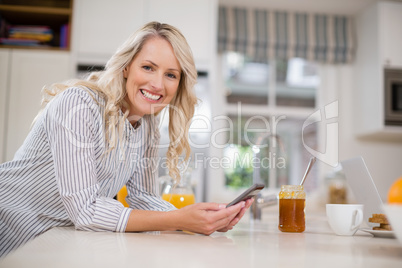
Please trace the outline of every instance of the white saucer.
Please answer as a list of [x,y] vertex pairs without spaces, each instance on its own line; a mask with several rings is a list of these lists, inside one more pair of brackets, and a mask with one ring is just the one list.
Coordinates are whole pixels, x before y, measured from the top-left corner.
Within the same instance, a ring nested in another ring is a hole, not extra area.
[[375,237],[390,238],[395,238],[395,235],[393,231],[371,230],[373,229],[365,228],[361,228],[363,229],[359,229],[359,230],[370,233]]

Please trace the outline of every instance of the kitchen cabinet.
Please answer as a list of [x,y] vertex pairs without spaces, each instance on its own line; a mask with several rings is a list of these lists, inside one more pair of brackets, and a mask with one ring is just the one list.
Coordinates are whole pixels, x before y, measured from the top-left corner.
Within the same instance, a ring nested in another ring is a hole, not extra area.
[[169,1],[159,0],[148,0],[148,9],[149,11],[146,17],[147,21],[157,21],[170,24],[180,29],[180,30],[186,38],[191,48],[197,65],[202,66],[208,64],[210,57],[212,57],[211,53],[213,53],[213,43],[216,38],[214,31],[215,26],[213,16],[215,16],[214,9],[215,1],[205,0],[194,0],[190,1],[184,0],[173,0]]
[[191,1],[183,0],[174,0],[170,1],[160,0],[119,0],[115,1],[101,0],[74,0],[74,17],[73,48],[78,64],[105,64],[123,41],[132,33],[146,23],[152,21],[157,21],[171,24],[180,29],[185,36],[192,49],[197,64],[202,66],[204,70],[212,56],[215,39],[215,12],[217,4],[216,0],[195,0]]
[[384,74],[384,68],[402,68],[402,37],[400,34],[400,25],[402,25],[402,3],[398,2],[378,2],[366,8],[356,16],[356,27],[358,47],[356,53],[355,66],[355,79],[354,100],[356,101],[354,118],[355,123],[355,132],[358,137],[402,141],[402,126],[386,126],[385,119],[384,105],[385,101]]
[[402,68],[402,36],[400,28],[402,24],[402,3],[394,2],[383,2],[378,5],[379,19],[379,33],[380,51],[383,65],[395,68]]
[[[66,80],[71,77],[70,70],[70,53],[65,51],[41,51],[17,49],[6,49],[0,50],[1,64],[1,70],[6,70],[5,75],[1,71],[1,92],[2,96],[1,100],[7,104],[0,108],[6,107],[2,120],[5,127],[2,139],[3,149],[2,147],[3,157],[2,162],[11,160],[17,150],[22,144],[28,133],[33,120],[39,111],[41,102],[41,91],[44,85],[49,85],[53,83]],[[4,67],[3,58],[8,59],[8,67]]]
[[6,123],[7,98],[7,86],[9,70],[9,58],[10,56],[9,49],[0,50],[0,163],[4,162],[5,159],[3,154],[5,145]]
[[113,54],[121,43],[126,40],[129,35],[143,25],[144,19],[144,0],[118,0],[114,1],[104,0],[76,0],[74,3],[74,19],[73,23],[74,27],[73,36],[73,48],[78,63],[105,64]]

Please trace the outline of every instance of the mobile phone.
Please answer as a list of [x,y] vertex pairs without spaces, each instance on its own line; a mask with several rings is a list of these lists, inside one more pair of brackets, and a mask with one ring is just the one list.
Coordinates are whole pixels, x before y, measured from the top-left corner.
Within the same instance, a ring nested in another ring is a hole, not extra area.
[[226,206],[227,207],[229,207],[238,203],[249,199],[257,195],[265,186],[266,185],[262,184],[257,183],[253,185],[240,195]]

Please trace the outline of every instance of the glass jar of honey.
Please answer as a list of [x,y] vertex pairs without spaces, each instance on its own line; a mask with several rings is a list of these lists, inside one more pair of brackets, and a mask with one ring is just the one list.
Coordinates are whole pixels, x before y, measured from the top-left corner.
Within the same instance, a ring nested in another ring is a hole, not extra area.
[[279,223],[278,227],[280,231],[285,232],[303,232],[305,229],[305,199],[306,195],[304,191],[304,187],[300,185],[282,185],[281,190],[279,194]]

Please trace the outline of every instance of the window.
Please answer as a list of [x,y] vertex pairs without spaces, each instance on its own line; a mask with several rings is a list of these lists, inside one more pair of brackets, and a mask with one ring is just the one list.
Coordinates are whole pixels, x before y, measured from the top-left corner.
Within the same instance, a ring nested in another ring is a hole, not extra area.
[[[289,60],[276,59],[265,63],[259,63],[251,61],[241,54],[233,52],[226,52],[223,57],[223,72],[225,83],[228,103],[235,103],[265,105],[299,107],[304,107],[315,108],[315,102],[316,90],[320,82],[318,74],[318,66],[301,58],[293,58]],[[274,97],[270,101],[269,97]]]
[[276,60],[276,105],[281,106],[308,107],[315,108],[315,100],[316,90],[319,84],[319,78],[317,72],[317,66],[314,64],[299,58],[295,58],[288,60]]
[[244,104],[268,104],[268,90],[269,85],[270,65],[267,63],[256,63],[247,61],[244,56],[238,53],[230,52],[224,54],[223,62],[224,76],[227,94],[227,103],[236,103],[241,102]]
[[[265,62],[254,62],[239,53],[227,52],[222,56],[222,78],[224,82],[226,94],[227,114],[233,124],[233,133],[227,133],[227,144],[223,151],[223,157],[227,159],[228,167],[224,169],[226,187],[233,189],[247,187],[252,184],[254,179],[260,178],[268,188],[275,189],[284,184],[298,184],[302,178],[310,156],[303,146],[307,145],[312,148],[318,148],[318,131],[314,123],[303,130],[303,124],[306,119],[314,110],[317,104],[316,100],[317,90],[320,84],[317,65],[300,58],[294,58],[287,60],[278,59]],[[317,188],[317,175],[313,172],[310,179],[305,184],[306,190]]]

